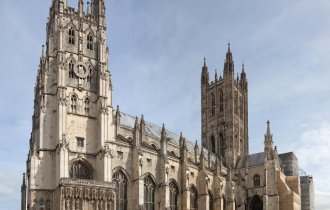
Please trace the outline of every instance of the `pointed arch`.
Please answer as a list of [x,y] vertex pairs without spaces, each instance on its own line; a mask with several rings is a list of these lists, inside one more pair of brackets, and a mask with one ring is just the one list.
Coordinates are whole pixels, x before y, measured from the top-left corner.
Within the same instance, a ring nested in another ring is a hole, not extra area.
[[253,178],[254,187],[260,187],[260,175],[259,174],[255,174]]
[[198,208],[198,192],[195,186],[193,185],[191,185],[190,188],[190,210],[197,210]]
[[72,94],[70,98],[70,112],[75,113],[77,113],[77,104],[78,98],[76,94]]
[[76,29],[72,26],[71,26],[68,31],[68,43],[74,45],[75,45],[75,39]]
[[90,107],[91,101],[89,97],[85,97],[84,102],[84,111],[85,115],[89,115],[90,113]]
[[170,199],[170,210],[177,210],[178,208],[178,200],[179,190],[177,182],[173,179],[171,179],[169,183]]
[[91,83],[93,78],[93,74],[94,72],[93,71],[94,67],[90,64],[88,67],[88,74],[86,78],[86,81],[89,83]]
[[210,144],[211,148],[210,149],[212,153],[216,153],[216,142],[214,136],[212,135],[210,139]]
[[69,62],[68,69],[69,67],[69,78],[75,78],[74,68],[75,62],[72,58]]
[[154,210],[155,208],[155,194],[156,184],[153,178],[149,173],[148,175],[144,177],[144,206],[146,210]]
[[219,92],[219,107],[220,113],[223,113],[224,111],[224,98],[222,89],[220,89]]
[[87,161],[83,159],[79,159],[72,161],[69,173],[70,177],[70,178],[85,179],[93,179],[94,177],[94,170],[91,164]]
[[112,179],[114,183],[116,183],[117,188],[116,197],[116,209],[121,210],[127,210],[127,199],[128,179],[126,175],[123,171],[119,169],[113,174],[113,178]]
[[86,39],[87,37],[87,49],[90,50],[94,50],[94,35],[90,32],[88,33]]
[[211,116],[215,116],[215,111],[216,113],[215,109],[216,107],[215,106],[216,102],[215,101],[215,97],[214,93],[211,93]]
[[251,200],[249,206],[249,210],[263,210],[263,202],[259,195],[255,195]]

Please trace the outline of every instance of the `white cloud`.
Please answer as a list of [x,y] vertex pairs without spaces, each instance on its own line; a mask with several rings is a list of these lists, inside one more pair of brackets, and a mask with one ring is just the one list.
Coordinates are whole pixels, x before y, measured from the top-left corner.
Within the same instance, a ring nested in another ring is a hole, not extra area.
[[299,139],[294,146],[297,149],[293,149],[298,157],[300,167],[306,171],[312,174],[314,178],[315,194],[315,200],[317,209],[323,210],[324,209],[330,209],[330,203],[328,202],[330,198],[330,179],[329,172],[330,172],[328,163],[330,162],[330,122],[323,121],[318,125],[312,128],[308,129],[302,133]]

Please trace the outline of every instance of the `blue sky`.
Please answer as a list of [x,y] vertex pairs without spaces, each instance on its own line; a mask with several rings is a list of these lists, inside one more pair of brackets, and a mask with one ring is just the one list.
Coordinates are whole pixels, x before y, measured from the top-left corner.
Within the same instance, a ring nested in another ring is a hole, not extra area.
[[[147,120],[158,124],[165,123],[166,127],[175,132],[181,132],[190,139],[200,139],[200,75],[203,59],[205,55],[212,77],[215,68],[221,74],[228,42],[230,41],[235,62],[236,72],[245,64],[249,85],[249,136],[251,153],[263,151],[263,138],[266,128],[266,121],[270,120],[275,143],[278,147],[279,152],[296,151],[301,169],[314,176],[317,210],[330,209],[330,180],[328,163],[330,159],[330,66],[330,20],[329,16],[330,0],[281,0],[275,1],[255,0],[251,1],[241,0],[228,1],[220,0],[107,0],[108,43],[110,50],[110,70],[114,87],[113,105],[119,104],[122,111],[135,115],[144,114]],[[33,108],[33,91],[41,49],[46,34],[45,29],[49,8],[51,1],[39,0],[28,1],[20,0],[2,0],[0,8],[1,45],[0,58],[1,65],[0,102],[0,169],[0,209],[9,210],[19,209],[21,176],[25,169]],[[69,4],[76,5],[76,0],[70,0]]]

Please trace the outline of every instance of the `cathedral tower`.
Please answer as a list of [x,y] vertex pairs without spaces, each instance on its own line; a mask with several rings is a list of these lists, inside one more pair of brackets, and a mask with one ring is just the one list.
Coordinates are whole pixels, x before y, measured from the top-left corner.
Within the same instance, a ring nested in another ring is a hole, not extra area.
[[240,76],[234,77],[234,62],[230,46],[229,44],[224,65],[223,76],[218,77],[217,72],[216,71],[214,81],[210,81],[208,68],[205,61],[202,69],[201,82],[201,106],[202,142],[203,147],[208,149],[208,155],[210,156],[214,155],[221,160],[224,165],[231,168],[235,168],[238,160],[245,158],[248,154],[248,94],[246,73],[243,64]]
[[[114,192],[112,183],[111,156],[108,144],[114,140],[114,132],[112,112],[112,95],[110,74],[108,68],[108,62],[109,50],[106,45],[105,0],[93,0],[85,5],[84,0],[77,0],[78,10],[67,6],[67,0],[52,0],[52,4],[47,25],[47,36],[46,45],[42,51],[35,89],[33,124],[30,142],[30,148],[27,163],[27,209],[109,209],[113,204]],[[85,179],[84,183],[78,181]]]

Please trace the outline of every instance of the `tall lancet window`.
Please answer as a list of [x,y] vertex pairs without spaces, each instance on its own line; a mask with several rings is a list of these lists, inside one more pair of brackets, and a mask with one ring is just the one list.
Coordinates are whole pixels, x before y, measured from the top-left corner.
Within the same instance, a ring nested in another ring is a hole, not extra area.
[[215,116],[215,97],[213,93],[211,95],[211,116]]
[[172,179],[169,184],[170,198],[170,210],[177,210],[178,208],[178,195],[179,191],[177,186],[175,182]]
[[220,90],[219,99],[220,99],[219,103],[220,101],[220,108],[219,106],[220,112],[221,113],[225,112],[224,111],[224,104],[223,93],[221,89]]
[[93,50],[94,46],[93,45],[93,36],[90,32],[87,36],[87,49],[92,50]]
[[260,185],[260,175],[256,174],[257,175],[254,175],[253,179],[254,183],[254,187],[259,187]]
[[85,115],[89,115],[90,111],[90,99],[89,98],[85,98],[84,103],[84,109]]
[[120,170],[115,173],[114,172],[113,178],[114,184],[115,182],[117,186],[116,199],[116,209],[119,210],[127,210],[127,178],[125,174],[121,171]]
[[154,210],[155,208],[154,201],[155,185],[151,177],[147,176],[144,180],[144,204],[145,210]]
[[214,136],[211,136],[211,143],[210,141],[211,145],[211,151],[212,153],[216,153],[216,144]]
[[75,31],[73,27],[72,26],[69,30],[69,35],[68,33],[69,37],[69,41],[68,39],[69,43],[70,44],[74,45],[75,43]]
[[77,113],[77,96],[76,95],[72,95],[71,98],[71,104],[70,109],[72,110],[69,110],[73,113]]
[[91,84],[92,80],[93,66],[91,65],[90,64],[89,68],[88,72],[89,71],[86,79],[89,84],[90,82]]
[[69,63],[69,78],[74,78],[75,74],[74,73],[74,62],[72,59]]
[[197,210],[198,208],[198,195],[197,191],[193,185],[190,189],[190,210]]

